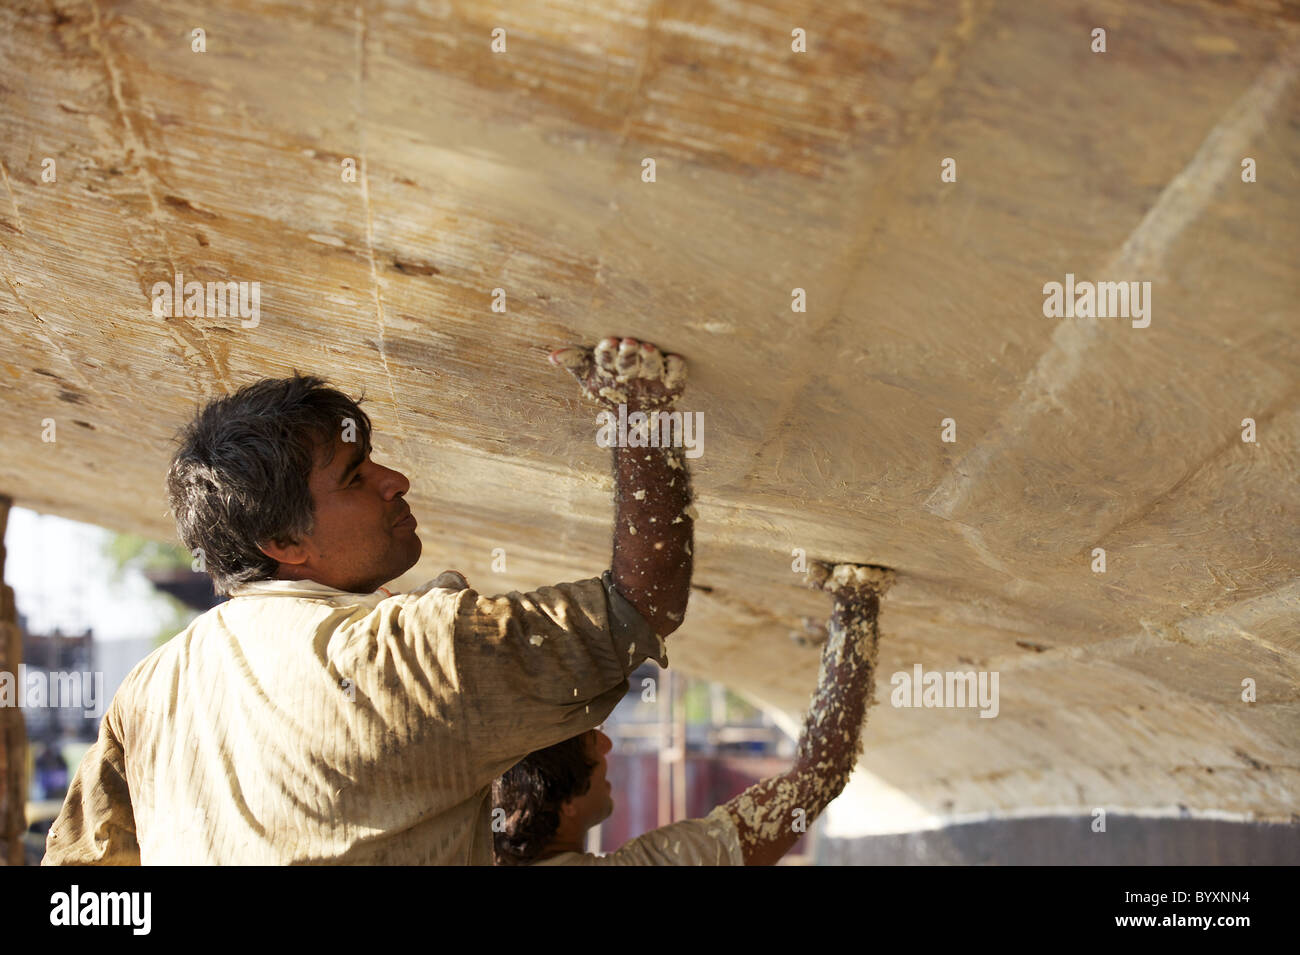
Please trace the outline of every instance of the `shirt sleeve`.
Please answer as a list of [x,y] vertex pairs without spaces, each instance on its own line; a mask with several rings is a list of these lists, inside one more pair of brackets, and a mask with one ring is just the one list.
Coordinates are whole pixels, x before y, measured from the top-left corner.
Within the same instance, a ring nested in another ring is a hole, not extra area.
[[616,591],[608,570],[603,577],[491,597],[465,590],[456,609],[453,638],[456,674],[467,727],[474,733],[472,750],[488,764],[507,762],[493,776],[527,754],[585,732],[603,722],[628,690],[628,677],[648,656],[666,665],[662,642],[637,610]]
[[655,829],[628,842],[615,852],[603,856],[590,853],[566,853],[540,861],[535,865],[624,866],[716,866],[745,865],[735,824],[725,807],[719,806],[703,819],[686,820]]
[[611,638],[617,650],[636,662],[625,671],[629,675],[644,659],[653,659],[660,667],[667,668],[668,662],[663,639],[655,632],[637,609],[615,588],[611,571],[606,570],[601,578],[607,601]]
[[72,782],[59,815],[49,830],[42,865],[140,865],[140,857],[133,810],[126,778],[124,751],[117,723],[117,709],[111,705],[102,720],[97,741],[83,756]]

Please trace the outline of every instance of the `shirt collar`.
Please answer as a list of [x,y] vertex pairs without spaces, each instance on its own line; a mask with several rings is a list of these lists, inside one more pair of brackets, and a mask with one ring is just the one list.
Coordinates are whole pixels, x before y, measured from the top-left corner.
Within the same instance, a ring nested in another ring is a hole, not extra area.
[[[363,604],[373,608],[381,601],[398,594],[383,586],[373,593],[364,594],[340,590],[313,580],[286,580],[276,579],[246,582],[237,586],[230,591],[230,597],[247,596],[287,596],[334,600],[344,600],[352,604]],[[457,591],[468,589],[468,582],[459,572],[448,571],[408,592],[414,596],[422,595],[435,588]]]
[[313,580],[283,580],[277,579],[246,582],[237,586],[230,591],[230,597],[249,596],[287,596],[333,600],[344,600],[352,604],[362,604],[373,607],[383,600],[395,594],[383,586],[371,594],[356,593],[337,589]]

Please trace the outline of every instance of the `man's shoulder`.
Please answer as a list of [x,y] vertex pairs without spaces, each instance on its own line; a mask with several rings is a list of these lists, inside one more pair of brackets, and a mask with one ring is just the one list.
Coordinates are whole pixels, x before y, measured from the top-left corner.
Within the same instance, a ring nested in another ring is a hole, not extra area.
[[598,619],[603,629],[607,619],[608,604],[605,585],[601,577],[596,577],[541,586],[533,590],[481,591],[474,588],[458,572],[448,571],[414,589],[402,594],[394,595],[394,599],[446,607],[453,616],[498,619],[530,614],[543,616],[552,620],[566,615],[555,613],[555,607],[565,606],[585,617]]
[[738,866],[744,863],[738,832],[726,806],[718,806],[705,817],[678,821],[648,832],[631,840],[614,852],[604,856],[598,856],[587,853],[565,853],[569,860],[557,855],[551,864],[572,865],[687,866]]
[[145,704],[151,688],[161,678],[171,682],[164,674],[174,674],[177,668],[178,640],[189,631],[188,627],[174,637],[152,650],[131,668],[118,686],[104,714],[103,718],[115,735],[128,736],[127,718]]
[[597,865],[604,864],[607,857],[603,857],[592,853],[583,853],[567,851],[532,862],[529,866],[572,866]]
[[119,687],[118,695],[138,690],[155,676],[173,672],[183,666],[183,659],[195,641],[201,640],[204,635],[220,627],[220,615],[229,603],[223,602],[196,616],[172,637],[150,651],[131,668]]
[[165,666],[176,659],[184,643],[192,636],[200,622],[208,614],[201,614],[173,636],[154,648],[136,663],[122,683],[124,687],[127,682]]

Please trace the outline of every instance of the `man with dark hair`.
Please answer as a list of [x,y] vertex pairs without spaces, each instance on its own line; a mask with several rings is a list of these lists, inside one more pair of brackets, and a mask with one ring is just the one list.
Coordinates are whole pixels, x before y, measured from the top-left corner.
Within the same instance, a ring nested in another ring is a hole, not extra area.
[[[681,447],[614,447],[616,519],[612,566],[602,577],[494,597],[481,596],[451,570],[405,595],[382,586],[412,568],[422,552],[404,475],[371,460],[371,423],[357,403],[312,376],[260,381],[206,406],[184,431],[166,482],[181,538],[230,600],[210,610],[138,665],[122,684],[50,830],[44,864],[491,863],[490,788],[493,779],[523,756],[599,725],[626,692],[628,675],[648,656],[665,665],[662,638],[680,627],[689,594],[692,529],[689,480]],[[595,347],[555,351],[550,359],[576,376],[585,394],[611,410],[622,404],[644,412],[670,408],[684,386],[684,362],[633,339],[606,339]]]
[[527,865],[575,840],[580,846],[587,829],[605,820],[613,810],[604,756],[610,749],[610,738],[597,728],[530,754],[496,780],[492,790],[494,846],[497,865]]
[[[401,474],[373,465],[377,494],[335,494],[320,509],[313,508],[314,492],[327,489],[313,486],[309,474],[319,479],[330,475],[338,452],[344,478],[359,485],[361,464],[371,453],[371,421],[358,404],[315,377],[295,375],[289,379],[260,381],[230,396],[212,402],[185,428],[166,480],[180,538],[201,558],[220,595],[251,581],[310,578],[348,592],[368,593],[412,567],[423,548],[412,523],[392,524],[394,510],[407,510],[402,498],[410,484]],[[305,546],[338,560],[313,560]],[[374,533],[356,534],[358,526],[373,528]]]
[[813,562],[807,583],[832,595],[833,609],[821,659],[818,687],[812,699],[791,771],[760,781],[703,818],[680,821],[645,833],[605,857],[582,851],[586,831],[609,816],[613,809],[604,756],[611,749],[610,739],[596,729],[527,756],[493,783],[495,856],[497,865],[764,865],[777,863],[844,787],[861,750],[861,731],[868,707],[874,702],[874,674],[878,651],[878,600],[893,583],[893,573],[883,568]]

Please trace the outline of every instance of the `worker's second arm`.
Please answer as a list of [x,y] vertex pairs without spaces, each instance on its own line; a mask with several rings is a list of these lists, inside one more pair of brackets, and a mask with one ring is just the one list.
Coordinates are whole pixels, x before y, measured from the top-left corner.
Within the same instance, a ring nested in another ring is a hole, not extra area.
[[878,639],[877,618],[880,594],[889,584],[888,576],[879,581],[858,580],[845,587],[843,575],[838,582],[832,578],[822,584],[835,598],[827,643],[823,646],[818,686],[805,720],[793,768],[789,772],[762,780],[726,804],[739,833],[745,865],[775,864],[795,843],[832,800],[843,791],[861,748],[861,730],[874,694],[874,674]]
[[[615,489],[615,526],[611,574],[615,588],[629,601],[662,638],[681,626],[687,605],[693,560],[693,512],[687,463],[683,448],[668,446],[658,413],[668,414],[685,384],[685,362],[678,354],[663,355],[654,345],[629,338],[606,338],[593,348],[568,348],[551,353],[552,362],[569,370],[581,384],[585,394],[616,418],[625,415],[629,446],[613,446]],[[640,440],[631,438],[640,427]]]

